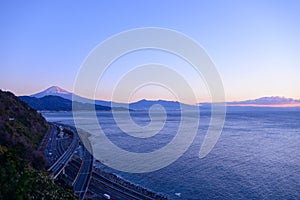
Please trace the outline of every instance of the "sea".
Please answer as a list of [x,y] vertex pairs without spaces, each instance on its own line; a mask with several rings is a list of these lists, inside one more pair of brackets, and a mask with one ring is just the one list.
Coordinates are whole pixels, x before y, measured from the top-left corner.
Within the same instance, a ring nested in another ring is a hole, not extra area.
[[[103,170],[117,175],[131,182],[166,196],[170,199],[188,199],[192,200],[209,199],[300,199],[300,111],[292,108],[228,108],[224,125],[220,137],[211,152],[204,158],[199,159],[199,151],[210,124],[211,115],[210,111],[200,111],[200,119],[195,138],[186,151],[174,162],[160,169],[151,172],[141,173],[130,173],[116,170],[103,164],[99,167]],[[145,111],[130,113],[131,121],[123,121],[121,129],[114,119],[113,112],[97,112],[98,125],[89,122],[89,112],[84,114],[85,118],[82,122],[89,127],[87,131],[96,133],[96,126],[101,126],[107,138],[124,150],[139,153],[145,153],[157,150],[170,143],[175,136],[182,120],[180,111],[168,111],[165,117],[150,115]],[[124,133],[124,125],[132,126],[132,122],[139,126],[146,126],[152,123],[164,121],[164,125],[157,135],[146,138],[137,138]],[[46,112],[42,115],[50,122],[58,122],[70,125],[74,125],[72,112]],[[127,162],[135,162],[133,159]]]

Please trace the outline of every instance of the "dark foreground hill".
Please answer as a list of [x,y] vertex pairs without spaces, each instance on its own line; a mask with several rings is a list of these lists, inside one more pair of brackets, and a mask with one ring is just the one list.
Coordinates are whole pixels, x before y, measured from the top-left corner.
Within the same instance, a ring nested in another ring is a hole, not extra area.
[[50,180],[44,170],[46,162],[43,153],[37,150],[38,145],[49,127],[49,126],[43,117],[32,108],[11,93],[9,92],[4,92],[0,90],[0,183],[1,187],[0,192],[0,199],[74,199],[76,198],[72,191],[66,190],[55,184]]

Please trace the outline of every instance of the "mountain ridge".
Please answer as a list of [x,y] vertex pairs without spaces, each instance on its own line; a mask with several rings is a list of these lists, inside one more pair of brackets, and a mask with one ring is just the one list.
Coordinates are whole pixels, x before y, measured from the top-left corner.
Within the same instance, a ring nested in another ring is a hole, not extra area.
[[[116,107],[129,107],[130,109],[134,109],[138,110],[143,109],[148,109],[149,105],[158,104],[162,105],[170,109],[175,106],[177,109],[179,104],[193,107],[192,105],[181,103],[177,101],[161,100],[148,100],[144,99],[134,102],[128,104],[124,103],[120,103],[102,100],[94,100],[82,97],[73,93],[63,89],[57,86],[52,86],[43,91],[30,95],[30,97],[34,97],[39,98],[50,95],[59,96],[65,99],[71,100],[75,100],[82,103],[86,103],[95,104],[103,106],[107,106],[112,107],[113,104]],[[277,96],[262,97],[254,99],[239,101],[225,102],[229,106],[270,106],[275,105],[279,106],[283,105],[300,106],[300,100],[289,98]],[[200,106],[209,106],[212,104],[206,102],[197,104]]]
[[39,98],[28,96],[20,96],[19,98],[23,101],[30,105],[32,107],[37,110],[43,111],[72,111],[74,105],[76,109],[84,111],[85,110],[90,110],[95,109],[99,111],[109,111],[113,108],[107,106],[88,104],[89,103],[73,102],[72,104],[72,101],[61,97],[59,96],[50,95]]
[[283,97],[277,96],[272,96],[268,97],[261,97],[256,99],[240,101],[230,102],[227,103],[232,105],[236,104],[240,104],[251,105],[251,104],[256,105],[278,105],[295,104],[299,104],[300,102],[300,100],[295,100],[297,99]]

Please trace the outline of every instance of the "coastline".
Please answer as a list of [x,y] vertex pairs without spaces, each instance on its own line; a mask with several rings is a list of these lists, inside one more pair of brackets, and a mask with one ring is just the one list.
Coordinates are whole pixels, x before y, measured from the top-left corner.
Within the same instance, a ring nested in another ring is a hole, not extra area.
[[[109,194],[112,198],[119,197],[115,199],[127,199],[127,197],[131,199],[147,199],[152,200],[156,199],[161,200],[168,200],[167,195],[161,193],[155,192],[149,189],[125,179],[118,174],[112,173],[102,169],[98,166],[101,162],[95,159],[91,154],[93,160],[92,169],[90,173],[90,180],[88,181],[88,185],[86,190],[84,199],[98,199],[105,194]],[[78,134],[78,131],[82,132],[83,131],[85,136],[87,137],[91,134],[86,131],[80,130],[76,130],[74,126],[66,124],[59,122],[49,122],[47,123],[54,124],[57,126],[62,126],[70,130],[76,134]],[[73,154],[73,156],[77,157],[78,152]],[[83,146],[84,150],[87,148]],[[84,163],[84,157],[82,161]],[[77,170],[79,171],[81,167]],[[82,144],[78,145],[81,146]]]
[[155,192],[145,187],[134,183],[126,179],[125,179],[117,174],[108,172],[99,168],[94,167],[94,172],[98,174],[105,179],[112,182],[112,183],[120,185],[122,187],[126,188],[134,193],[135,193],[136,197],[144,199],[149,199],[166,200],[168,199],[167,196],[161,193]]

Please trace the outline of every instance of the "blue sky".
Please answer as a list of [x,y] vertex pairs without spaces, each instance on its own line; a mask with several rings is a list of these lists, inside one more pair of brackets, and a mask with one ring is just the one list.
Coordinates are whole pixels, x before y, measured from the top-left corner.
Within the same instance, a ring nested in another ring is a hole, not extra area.
[[[0,1],[0,8],[0,61],[1,71],[0,88],[10,90],[18,95],[32,94],[53,85],[57,85],[71,91],[80,66],[91,50],[97,45],[109,37],[118,33],[129,29],[147,27],[159,27],[171,29],[181,32],[197,41],[207,52],[215,64],[223,81],[227,100],[234,100],[251,99],[263,96],[285,96],[300,99],[300,81],[299,77],[300,71],[300,11],[300,1],[262,1],[243,1],[25,1]],[[108,98],[103,94],[96,94],[97,98]],[[118,66],[111,73],[118,72]],[[154,94],[149,91],[148,97]],[[164,98],[163,94],[156,98]],[[109,81],[103,84],[109,85]]]

